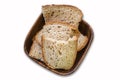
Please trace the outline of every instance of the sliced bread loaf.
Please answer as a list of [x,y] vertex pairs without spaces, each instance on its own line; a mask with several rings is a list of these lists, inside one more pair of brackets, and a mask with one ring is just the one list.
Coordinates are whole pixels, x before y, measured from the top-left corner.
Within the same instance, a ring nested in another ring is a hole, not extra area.
[[42,50],[40,45],[34,40],[29,53],[29,56],[36,59],[43,61],[42,54]]
[[42,6],[42,11],[45,21],[45,23],[52,22],[50,21],[55,21],[64,22],[74,26],[77,28],[78,28],[79,23],[82,19],[83,15],[81,10],[76,7],[69,5],[44,5],[46,6]]
[[53,22],[49,23],[43,26],[43,29],[38,32],[35,37],[35,39],[41,46],[41,36],[44,35],[49,36],[51,38],[58,40],[67,40],[71,37],[75,35],[78,36],[80,36],[78,34],[78,30],[77,30],[71,26],[69,25],[57,22]]
[[41,45],[42,44],[41,40],[41,36],[44,35],[46,35],[54,39],[59,40],[66,40],[70,38],[68,37],[71,37],[75,35],[78,36],[78,44],[77,51],[79,51],[84,48],[85,45],[87,44],[88,40],[87,36],[85,36],[73,28],[68,25],[57,23],[53,23],[55,22],[48,24],[44,25],[43,29],[38,32],[35,37],[35,40]]
[[65,41],[66,40],[58,40],[44,36],[42,38],[42,43],[43,47],[42,50],[44,62],[50,67],[53,69],[63,69],[67,70],[71,68],[74,64],[76,58],[77,50],[77,37],[75,36],[72,37]]

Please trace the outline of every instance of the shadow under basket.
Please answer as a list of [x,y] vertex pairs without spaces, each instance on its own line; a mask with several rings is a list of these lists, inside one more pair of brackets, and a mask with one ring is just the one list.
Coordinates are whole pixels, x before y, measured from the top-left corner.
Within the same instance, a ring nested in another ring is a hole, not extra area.
[[79,31],[84,35],[88,37],[88,43],[87,44],[81,51],[77,52],[77,55],[76,60],[73,66],[70,70],[56,69],[52,69],[48,67],[45,63],[39,60],[29,57],[29,53],[31,46],[33,42],[32,40],[34,36],[35,36],[38,31],[42,29],[43,25],[45,25],[45,23],[42,13],[38,18],[34,25],[33,25],[26,38],[24,44],[24,50],[27,56],[34,61],[45,68],[57,74],[62,75],[68,75],[72,73],[77,70],[77,69],[80,65],[85,57],[86,54],[88,50],[89,49],[93,39],[93,31],[88,23],[83,20],[79,23]]

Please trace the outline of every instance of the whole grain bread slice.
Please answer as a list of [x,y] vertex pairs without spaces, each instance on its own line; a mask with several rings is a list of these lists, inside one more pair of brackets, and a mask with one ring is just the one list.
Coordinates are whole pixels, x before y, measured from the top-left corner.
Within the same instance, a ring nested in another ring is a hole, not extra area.
[[78,38],[78,42],[77,51],[79,51],[83,49],[87,44],[88,40],[88,37],[83,35],[83,34],[80,33],[79,37]]
[[78,37],[74,36],[73,37],[68,39],[67,41],[63,40],[58,40],[44,36],[42,38],[42,43],[43,47],[42,50],[44,62],[51,68],[54,69],[62,69],[69,70],[74,64],[76,58],[77,52],[77,38]]
[[74,6],[68,5],[44,5],[46,6],[42,6],[42,12],[45,20],[45,24],[46,23],[53,21],[56,21],[68,23],[68,24],[76,27],[77,28],[78,28],[79,22],[82,20],[83,14],[81,10]]
[[70,37],[74,36],[74,35],[78,36],[78,44],[77,51],[78,51],[82,50],[85,46],[87,44],[88,40],[87,36],[85,36],[82,34],[77,30],[72,27],[72,26],[61,23],[55,22],[51,22],[51,23],[44,25],[42,30],[41,30],[36,34],[35,39],[42,47],[41,43],[42,44],[41,40],[41,36],[44,35],[46,35],[55,39],[60,40],[66,40]]
[[79,36],[79,31],[72,26],[62,23],[56,22],[50,22],[43,26],[43,29],[38,32],[35,36],[35,40],[41,45],[42,44],[41,41],[41,36],[44,35],[45,35],[57,40],[67,40],[71,37],[77,35],[75,36]]
[[30,57],[43,61],[42,54],[42,49],[40,45],[34,40],[31,47],[29,54]]

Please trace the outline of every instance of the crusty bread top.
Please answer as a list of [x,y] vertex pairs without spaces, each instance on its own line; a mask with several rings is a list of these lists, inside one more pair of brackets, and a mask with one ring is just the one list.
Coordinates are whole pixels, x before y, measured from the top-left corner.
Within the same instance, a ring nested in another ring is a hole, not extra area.
[[82,11],[76,7],[69,5],[44,5],[46,6],[42,6],[42,10],[45,21],[45,23],[52,21],[59,21],[69,23],[71,25],[75,26],[77,28],[79,24],[79,23],[82,19],[83,15]]

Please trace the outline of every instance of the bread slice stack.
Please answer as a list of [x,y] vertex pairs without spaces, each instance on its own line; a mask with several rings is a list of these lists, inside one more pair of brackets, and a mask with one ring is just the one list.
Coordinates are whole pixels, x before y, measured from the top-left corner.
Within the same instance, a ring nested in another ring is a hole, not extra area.
[[57,23],[53,22],[53,23],[46,24],[43,28],[44,31],[44,29],[48,31],[47,32],[46,34],[43,34],[42,41],[42,48],[43,48],[42,50],[44,62],[50,67],[54,69],[65,69],[67,70],[71,68],[74,63],[76,57],[77,51],[77,30],[74,29],[74,27],[72,27],[69,25],[68,25],[61,23]]
[[[42,11],[45,21],[46,24],[53,21],[54,22],[60,22],[68,24],[72,26],[78,30],[79,23],[82,19],[83,18],[83,14],[81,10],[74,6],[68,5],[44,5],[46,6],[42,6]],[[77,51],[79,51],[83,49],[86,44],[87,44],[88,40],[87,36],[85,36],[79,32],[78,41],[78,46]]]
[[31,47],[29,54],[30,57],[43,61],[46,65],[53,69],[63,69],[67,70],[71,69],[74,64],[76,58],[77,52],[78,51],[82,50],[85,46],[87,44],[88,40],[87,36],[85,36],[79,32],[78,27],[79,27],[79,23],[82,19],[83,15],[81,11],[77,8],[73,6],[67,5],[44,5],[46,6],[42,6],[42,10],[43,16],[45,20],[45,24],[41,30],[35,35],[32,46]]
[[41,46],[42,42],[41,40],[42,36],[41,38],[42,35],[47,35],[52,38],[54,38],[58,40],[66,40],[70,37],[74,35],[79,36],[79,31],[75,29],[77,28],[74,28],[74,27],[67,24],[66,24],[59,22],[50,22],[43,26],[43,29],[38,32],[35,37],[35,39]]

